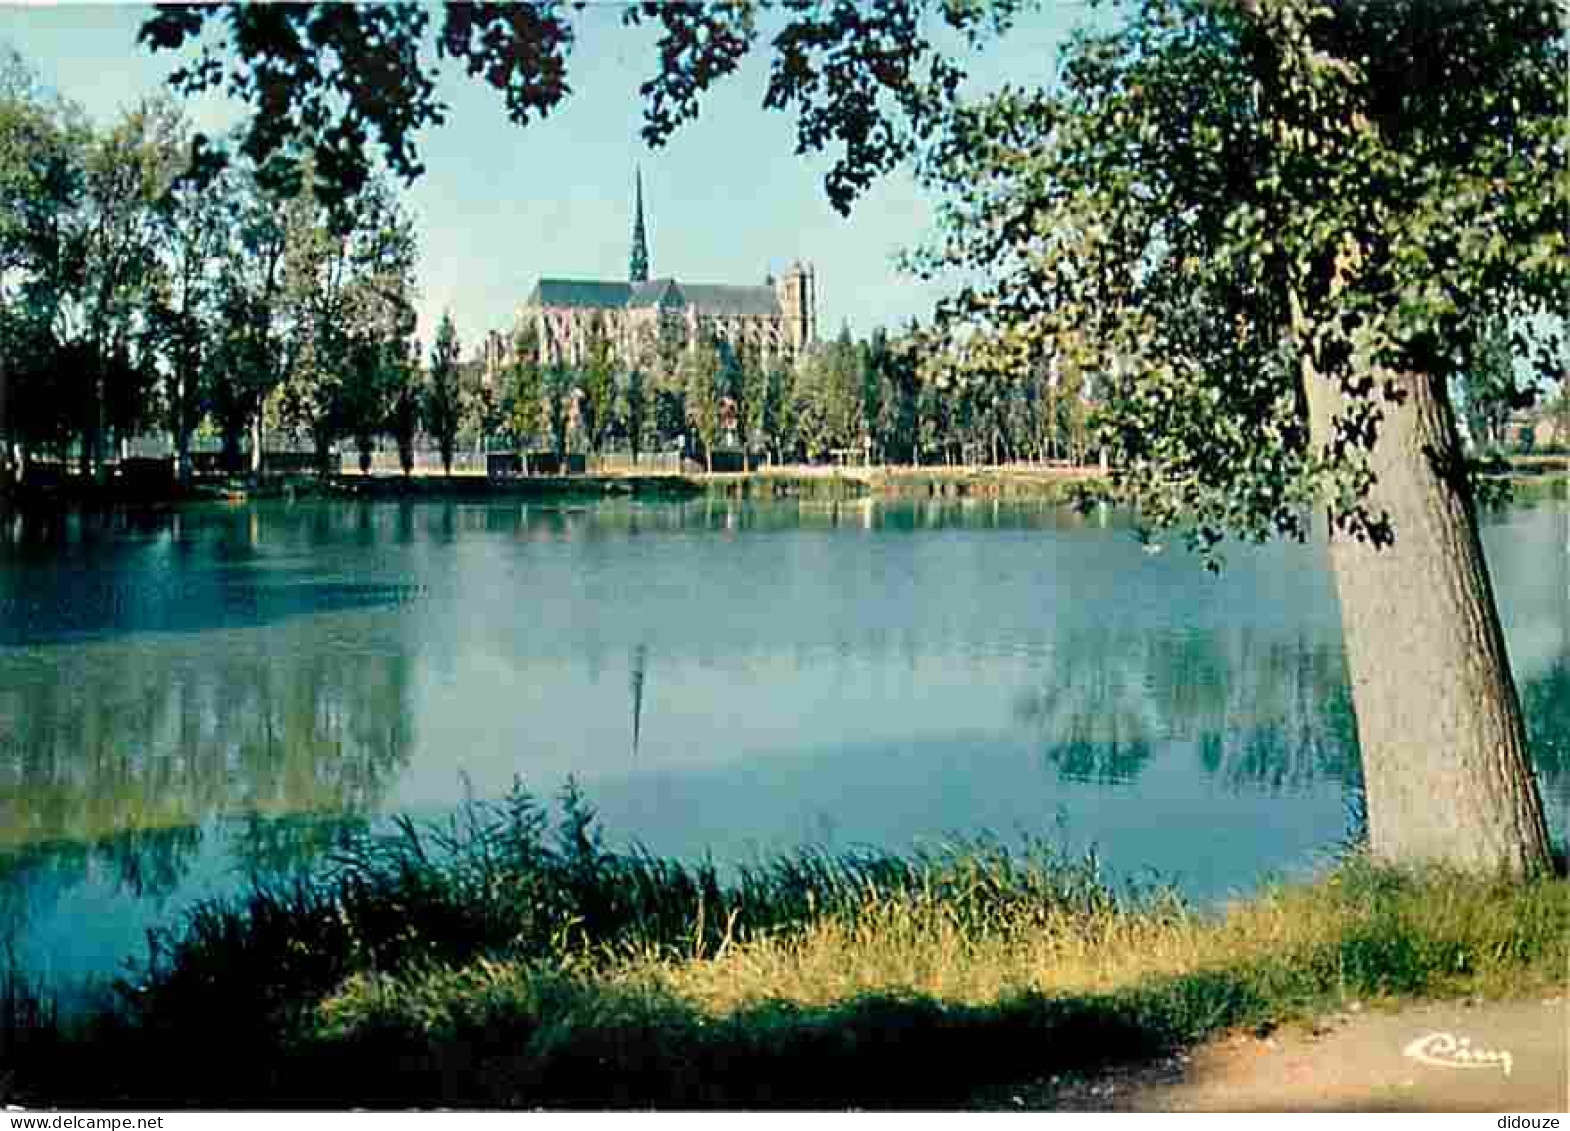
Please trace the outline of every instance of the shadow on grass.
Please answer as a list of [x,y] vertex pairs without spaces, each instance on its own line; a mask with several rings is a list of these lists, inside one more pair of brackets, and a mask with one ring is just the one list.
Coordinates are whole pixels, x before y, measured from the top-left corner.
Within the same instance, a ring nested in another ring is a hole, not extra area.
[[12,1102],[72,1106],[380,1108],[421,1107],[908,1109],[964,1107],[992,1088],[1149,1057],[1180,1045],[1182,1017],[1151,1010],[1151,997],[1229,1002],[1227,1021],[1256,1012],[1260,1004],[1222,974],[1192,975],[1178,981],[1195,983],[1105,997],[1018,996],[987,1007],[954,1006],[922,996],[865,996],[822,1009],[769,1003],[713,1020],[673,997],[543,971],[443,1017],[366,1016],[348,1029],[274,1041],[241,1019],[213,1016],[204,1032],[106,1028],[25,1049]]

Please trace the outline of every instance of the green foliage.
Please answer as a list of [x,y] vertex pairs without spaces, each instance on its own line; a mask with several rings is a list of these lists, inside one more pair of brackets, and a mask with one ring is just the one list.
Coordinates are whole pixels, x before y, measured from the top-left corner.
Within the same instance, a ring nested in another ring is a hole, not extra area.
[[742,375],[742,414],[746,433],[751,443],[761,443],[775,461],[779,461],[796,430],[791,410],[791,377],[782,357],[772,356],[766,359],[754,354],[746,360]]
[[[177,454],[183,458],[189,450],[190,438],[213,400],[208,382],[215,372],[211,359],[225,331],[221,323],[221,264],[229,243],[229,194],[235,180],[227,178],[218,192],[203,189],[189,178],[178,178],[156,204],[164,269],[155,280],[147,315],[151,351],[162,359],[169,374],[167,393],[169,425],[174,434]],[[178,473],[186,475],[190,466],[182,462]]]
[[679,370],[686,428],[702,443],[708,467],[712,472],[712,450],[720,436],[723,420],[723,405],[726,395],[726,369],[718,343],[711,339],[704,339],[695,343],[681,359]]
[[63,453],[76,442],[84,468],[101,468],[109,432],[123,438],[161,425],[173,432],[179,455],[208,417],[221,433],[231,469],[237,469],[242,436],[266,408],[275,424],[313,435],[323,450],[340,436],[353,436],[364,453],[387,423],[404,339],[412,326],[413,233],[385,184],[371,180],[354,199],[338,201],[329,231],[326,211],[309,193],[280,198],[267,171],[242,162],[216,173],[177,107],[165,99],[145,100],[99,129],[73,104],[44,94],[23,63],[12,55],[0,91],[0,257],[7,275],[0,297],[0,335],[8,376],[1,431],[7,441]]
[[459,367],[460,347],[450,311],[445,311],[438,327],[431,352],[423,417],[428,431],[437,442],[445,474],[450,475],[455,444],[462,417],[462,402]]
[[797,431],[809,459],[823,459],[836,450],[859,449],[865,433],[864,398],[866,387],[863,355],[845,329],[837,338],[813,351],[797,369],[793,397]]
[[647,448],[652,421],[648,382],[641,366],[634,365],[628,372],[621,396],[623,425],[635,463],[641,453]]
[[459,364],[460,416],[459,437],[466,437],[478,447],[483,447],[504,428],[511,414],[511,409],[506,392],[487,371],[485,364],[478,359]]
[[306,195],[284,201],[266,191],[254,169],[234,168],[219,183],[230,233],[230,247],[218,279],[219,326],[209,356],[210,409],[222,434],[227,468],[239,471],[240,436],[257,416],[288,375],[288,355],[295,309],[286,290],[286,271],[293,249],[309,240],[317,219],[314,204]]
[[415,441],[420,428],[424,393],[420,380],[421,373],[417,341],[409,356],[396,369],[396,384],[388,426],[397,446],[401,468],[406,477],[412,474],[415,452]]
[[[101,469],[106,428],[126,436],[155,418],[153,357],[170,341],[164,254],[165,212],[159,207],[174,185],[187,124],[167,101],[148,100],[126,111],[107,129],[94,129],[74,104],[44,96],[25,63],[12,55],[0,104],[0,261],[7,276],[1,298],[8,402],[0,426],[10,440],[62,448],[70,438],[80,438],[83,467]],[[181,417],[189,418],[189,405],[181,398]]]
[[545,417],[544,400],[544,377],[540,366],[538,333],[532,321],[524,321],[515,332],[511,357],[505,373],[506,387],[504,402],[506,413],[505,425],[520,448],[526,448],[542,429]]
[[[979,279],[946,307],[947,322],[976,328],[966,347],[981,372],[1017,372],[1041,361],[1086,375],[1103,404],[1098,437],[1112,452],[1117,482],[1154,522],[1189,525],[1194,542],[1207,548],[1225,532],[1302,535],[1308,506],[1325,503],[1338,526],[1362,538],[1389,539],[1388,519],[1364,506],[1370,484],[1367,456],[1396,400],[1394,376],[1413,371],[1441,379],[1458,370],[1500,314],[1521,330],[1516,350],[1551,368],[1561,353],[1554,319],[1566,292],[1565,220],[1570,184],[1561,137],[1565,45],[1558,8],[1547,2],[1512,0],[1475,10],[1407,2],[1322,6],[1299,0],[1215,4],[1176,0],[1145,0],[1112,30],[1082,32],[1065,52],[1054,91],[1008,90],[960,110],[925,172],[946,194],[943,239],[918,260],[925,268],[965,268]],[[1337,405],[1323,445],[1310,444],[1308,406],[1322,388]]]
[[1504,319],[1496,316],[1483,322],[1467,362],[1455,375],[1454,382],[1459,394],[1459,404],[1474,446],[1485,451],[1497,451],[1503,443],[1506,422],[1514,411],[1528,407],[1535,399],[1535,388],[1523,389],[1517,375],[1512,348],[1510,328]]
[[335,214],[313,198],[297,197],[291,202],[275,284],[285,329],[286,362],[277,396],[280,423],[311,438],[325,470],[329,447],[342,436],[354,436],[365,462],[371,437],[383,429],[408,339],[414,329],[413,280],[416,249],[411,220],[385,181],[377,180]]
[[[981,929],[988,923],[1042,924],[1058,913],[1098,914],[1117,905],[1092,860],[1069,863],[1039,843],[1020,856],[983,841],[904,858],[874,852],[833,856],[811,850],[722,872],[711,863],[690,866],[636,849],[616,853],[607,848],[594,811],[575,784],[568,782],[556,817],[518,785],[501,802],[474,802],[446,824],[421,827],[402,819],[393,835],[363,838],[339,850],[330,871],[281,889],[259,888],[237,904],[209,903],[194,910],[180,929],[159,936],[139,994],[149,1010],[178,1009],[182,995],[204,993],[213,972],[234,961],[272,972],[255,1008],[265,1015],[291,1000],[322,996],[354,970],[394,971],[485,956],[596,961],[655,950],[689,957],[829,916],[854,920],[883,899],[913,899],[942,905],[954,920]],[[293,939],[312,937],[310,953],[297,953]]]
[[616,390],[616,364],[613,344],[607,337],[603,323],[597,318],[590,323],[584,361],[580,374],[578,386],[580,393],[579,410],[586,439],[591,450],[598,453],[613,422]]
[[[313,4],[219,8],[190,5],[163,7],[143,23],[138,40],[155,51],[184,51],[186,62],[170,76],[174,88],[189,95],[220,88],[255,109],[239,148],[266,167],[295,145],[309,150],[317,194],[333,203],[351,199],[367,184],[378,153],[395,174],[410,180],[422,171],[415,145],[417,131],[443,121],[445,108],[435,94],[434,69],[442,59],[455,59],[502,95],[510,119],[521,125],[557,106],[568,95],[568,56],[578,34],[569,6],[551,2],[519,5],[445,4],[439,32],[426,8]],[[841,212],[877,175],[894,167],[929,130],[964,75],[959,65],[939,50],[927,26],[933,15],[972,48],[1008,22],[1019,1],[930,0],[920,4],[644,4],[627,7],[624,23],[658,25],[658,72],[642,85],[645,141],[657,147],[697,112],[698,100],[718,78],[732,73],[757,40],[757,10],[778,6],[788,18],[771,41],[776,51],[763,104],[770,109],[796,109],[799,151],[841,148],[825,179],[830,199]]]
[[565,460],[573,415],[575,385],[572,372],[563,365],[557,364],[546,368],[544,375],[544,400],[545,422],[558,460]]

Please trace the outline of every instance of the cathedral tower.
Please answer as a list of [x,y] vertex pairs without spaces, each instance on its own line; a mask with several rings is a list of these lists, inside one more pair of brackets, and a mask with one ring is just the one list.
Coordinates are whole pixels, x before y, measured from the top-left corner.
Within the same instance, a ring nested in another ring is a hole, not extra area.
[[809,264],[805,265],[798,261],[775,284],[777,298],[783,317],[786,338],[793,353],[798,353],[816,339],[816,284],[814,268]]
[[646,282],[649,277],[649,266],[644,219],[640,169],[636,170],[635,205],[635,212],[632,236],[632,244],[629,267],[629,282],[634,283]]

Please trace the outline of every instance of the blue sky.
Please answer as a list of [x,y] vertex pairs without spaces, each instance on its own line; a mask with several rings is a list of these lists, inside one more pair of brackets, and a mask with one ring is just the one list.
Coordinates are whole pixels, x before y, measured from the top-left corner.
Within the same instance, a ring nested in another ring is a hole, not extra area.
[[[906,174],[893,174],[858,202],[848,221],[832,211],[821,184],[827,160],[795,156],[793,119],[760,109],[768,68],[762,50],[705,98],[700,116],[659,151],[643,147],[637,85],[653,72],[652,34],[620,27],[620,5],[603,4],[584,12],[568,72],[574,94],[548,118],[520,129],[506,120],[499,95],[450,66],[438,89],[452,110],[447,123],[420,136],[427,173],[405,194],[420,236],[421,335],[426,341],[443,309],[451,309],[467,351],[485,331],[511,326],[517,307],[538,276],[624,279],[627,267],[634,166],[643,170],[652,273],[697,282],[757,283],[799,258],[815,263],[820,287],[820,324],[827,334],[847,322],[858,335],[928,313],[939,290],[902,276],[893,265],[896,252],[919,241],[931,222],[931,205]],[[103,121],[161,85],[176,57],[152,54],[135,44],[136,30],[148,9],[141,5],[0,6],[0,39],[17,48],[53,86]],[[1080,3],[1048,3],[972,69],[978,83],[1045,80],[1066,29],[1086,13]],[[199,126],[215,132],[234,119],[234,109],[211,97],[190,110]]]

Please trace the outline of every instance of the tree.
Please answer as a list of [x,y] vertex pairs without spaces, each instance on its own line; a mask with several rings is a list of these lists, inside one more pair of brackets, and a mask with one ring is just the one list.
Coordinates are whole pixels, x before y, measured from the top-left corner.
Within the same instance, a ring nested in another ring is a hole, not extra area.
[[346,373],[342,394],[345,426],[357,449],[361,474],[368,474],[379,435],[388,428],[406,386],[403,353],[406,346],[399,340],[385,340],[377,336],[363,335],[354,339],[349,345],[345,361]]
[[579,408],[584,434],[591,451],[598,455],[614,418],[616,364],[614,351],[601,320],[596,316],[590,321],[585,348],[584,362],[579,374]]
[[1516,372],[1509,327],[1503,318],[1493,318],[1480,328],[1466,364],[1458,368],[1453,384],[1459,394],[1460,404],[1471,440],[1478,448],[1496,448],[1503,442],[1505,426],[1512,412],[1532,404],[1534,389],[1521,389]]
[[622,416],[630,447],[633,465],[636,466],[645,445],[645,434],[651,424],[647,383],[642,367],[635,364],[628,371],[622,394]]
[[528,446],[542,429],[544,421],[544,377],[540,366],[538,336],[532,323],[525,323],[515,335],[513,357],[508,372],[509,385],[508,398],[508,425],[520,449],[527,452]]
[[291,340],[286,270],[291,246],[298,248],[312,239],[318,215],[315,203],[307,194],[284,199],[269,191],[254,168],[230,168],[231,191],[222,193],[229,230],[227,253],[217,283],[218,324],[208,357],[208,403],[221,435],[224,466],[230,471],[240,471],[241,438],[249,427],[252,431],[251,471],[261,471],[261,422],[263,407],[289,373],[287,353]]
[[679,438],[685,438],[687,414],[684,392],[673,379],[656,383],[654,387],[651,418],[656,435],[661,443],[667,447]]
[[4,366],[0,390],[0,449],[0,490],[8,474],[24,476],[29,447],[52,448],[62,455],[91,393],[74,382],[75,368],[67,365],[71,295],[80,278],[80,252],[72,234],[85,189],[84,158],[88,132],[76,107],[43,96],[34,73],[20,57],[10,52],[0,65],[0,250],[0,365]]
[[787,405],[789,400],[790,382],[789,372],[779,355],[765,357],[753,353],[743,371],[743,405],[747,432],[753,443],[762,442],[771,462],[778,462],[787,433]]
[[[142,23],[138,40],[154,51],[187,52],[186,63],[171,74],[170,85],[187,96],[218,88],[256,109],[238,148],[262,165],[292,146],[305,146],[317,195],[331,205],[351,199],[367,184],[379,157],[394,174],[410,181],[422,171],[414,139],[420,130],[443,122],[448,109],[437,96],[431,71],[452,59],[502,94],[509,117],[519,126],[548,113],[569,94],[568,55],[578,35],[571,7],[554,3],[505,5],[445,4],[439,33],[424,6],[309,3],[286,5],[164,5]],[[840,148],[824,179],[831,202],[844,214],[857,194],[915,150],[961,82],[964,70],[941,49],[926,16],[933,11],[961,44],[973,49],[1007,26],[1020,0],[922,0],[916,3],[780,3],[789,18],[769,39],[776,53],[763,105],[775,110],[796,109],[799,152]],[[757,12],[770,3],[648,3],[627,6],[625,24],[659,24],[657,72],[644,84],[644,139],[655,147],[697,114],[699,98],[714,82],[734,72],[759,38]]]
[[436,333],[431,352],[423,415],[428,432],[436,440],[445,476],[450,473],[462,412],[459,378],[459,360],[460,348],[454,323],[450,311],[444,313]]
[[482,363],[472,361],[460,366],[460,379],[462,410],[462,420],[472,428],[477,452],[488,451],[491,440],[504,428],[510,413],[504,392],[491,378]]
[[419,343],[414,341],[409,351],[398,363],[396,387],[388,423],[398,449],[400,466],[406,479],[412,475],[415,457],[415,443],[421,423],[420,418],[424,391],[420,382]]
[[868,429],[874,458],[879,461],[907,462],[911,461],[911,443],[914,430],[915,373],[900,342],[890,338],[886,330],[879,328],[868,343],[866,357],[866,396]]
[[284,423],[311,436],[321,472],[327,472],[332,443],[346,435],[354,437],[365,468],[374,436],[383,428],[391,404],[392,380],[414,327],[413,276],[416,250],[411,221],[384,179],[370,182],[358,196],[334,210],[304,195],[295,198],[305,217],[314,214],[315,224],[292,223],[287,233],[283,270],[283,297],[287,324],[286,376],[279,394],[279,416]]
[[574,382],[572,372],[564,365],[556,364],[546,368],[544,376],[544,405],[546,421],[559,467],[565,471],[569,435],[573,416]]
[[979,269],[987,278],[946,308],[948,317],[980,328],[980,344],[1019,367],[1045,355],[1097,374],[1101,440],[1114,454],[1116,484],[1154,522],[1187,527],[1192,544],[1212,555],[1225,533],[1304,537],[1310,507],[1326,508],[1364,767],[1370,847],[1380,858],[1522,874],[1547,866],[1547,835],[1462,461],[1446,382],[1502,308],[1545,369],[1560,352],[1553,312],[1562,309],[1570,270],[1564,236],[1570,192],[1562,130],[1565,41],[1554,5],[1523,0],[1476,9],[1409,2],[1315,5],[1304,0],[1144,0],[1120,28],[1081,35],[1065,53],[1060,91],[1007,91],[963,111],[927,172],[949,192],[944,239],[928,262]]
[[724,395],[723,380],[723,362],[717,341],[704,337],[692,346],[680,363],[687,425],[692,433],[703,445],[707,472],[713,473],[713,448],[721,432]]
[[798,428],[810,459],[820,459],[836,451],[859,447],[865,434],[863,357],[846,327],[835,340],[812,351],[797,368],[793,399]]
[[647,338],[640,343],[639,360],[650,367],[650,425],[657,444],[666,449],[680,437],[684,454],[687,420],[682,366],[686,351],[684,335],[668,322],[654,330],[651,341]]
[[159,347],[168,367],[167,394],[170,428],[174,438],[176,477],[183,481],[191,476],[190,439],[208,405],[208,391],[203,380],[213,372],[208,357],[220,337],[218,263],[228,241],[228,196],[237,181],[230,174],[204,188],[188,177],[178,178],[156,204],[163,270],[149,315]]
[[107,474],[103,444],[111,427],[124,435],[134,430],[135,416],[147,400],[144,387],[151,369],[130,362],[131,341],[149,298],[156,267],[158,228],[154,203],[170,189],[184,162],[184,125],[176,109],[167,101],[147,100],[127,113],[110,130],[91,136],[85,148],[81,203],[68,236],[80,273],[66,297],[80,355],[88,364],[90,397],[82,430],[81,465],[101,478]]

